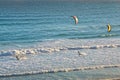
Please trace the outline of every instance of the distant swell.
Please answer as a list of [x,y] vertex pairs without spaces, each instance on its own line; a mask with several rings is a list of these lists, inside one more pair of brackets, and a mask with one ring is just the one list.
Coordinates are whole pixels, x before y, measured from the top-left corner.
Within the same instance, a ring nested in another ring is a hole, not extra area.
[[37,74],[52,73],[61,72],[67,72],[74,71],[87,70],[101,69],[106,68],[120,68],[120,64],[116,65],[101,65],[88,67],[84,67],[72,68],[65,68],[61,69],[47,70],[37,71],[25,72],[21,73],[7,74],[0,74],[0,77],[4,77],[15,76],[30,75]]
[[0,51],[0,56],[9,56],[16,53],[25,54],[33,54],[44,53],[48,53],[57,52],[65,50],[74,50],[87,49],[95,49],[108,48],[115,48],[120,47],[120,44],[111,44],[107,45],[102,45],[88,46],[79,46],[71,47],[73,46],[66,47],[68,46],[64,47],[49,47],[43,48],[45,47],[38,48],[34,48],[24,49],[10,50],[4,51]]

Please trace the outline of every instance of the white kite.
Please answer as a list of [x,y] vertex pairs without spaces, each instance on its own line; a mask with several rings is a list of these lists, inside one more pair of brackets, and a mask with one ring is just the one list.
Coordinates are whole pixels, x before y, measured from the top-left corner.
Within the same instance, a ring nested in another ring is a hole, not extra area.
[[78,20],[77,16],[72,16],[75,21],[75,24],[78,24]]

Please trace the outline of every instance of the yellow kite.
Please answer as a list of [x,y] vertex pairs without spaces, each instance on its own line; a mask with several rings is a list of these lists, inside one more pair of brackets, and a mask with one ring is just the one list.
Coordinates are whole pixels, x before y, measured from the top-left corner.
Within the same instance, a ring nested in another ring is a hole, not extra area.
[[111,25],[109,23],[107,26],[108,30],[109,33],[111,30]]

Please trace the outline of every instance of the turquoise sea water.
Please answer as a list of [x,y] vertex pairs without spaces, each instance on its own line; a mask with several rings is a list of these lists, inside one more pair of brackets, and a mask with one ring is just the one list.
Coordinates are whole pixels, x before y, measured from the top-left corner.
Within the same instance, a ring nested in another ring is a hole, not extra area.
[[[47,70],[53,72],[57,69],[58,71],[65,68],[66,69],[70,68],[71,70],[75,70],[72,68],[86,67],[106,65],[108,66],[111,65],[119,67],[120,59],[119,51],[120,43],[120,2],[89,2],[73,1],[69,2],[65,1],[58,1],[50,2],[42,1],[34,2],[30,2],[20,3],[15,3],[17,4],[11,3],[1,4],[0,7],[0,65],[2,65],[0,68],[0,76],[20,75],[29,74],[34,74],[43,72],[47,72],[43,70]],[[94,74],[86,74],[87,70],[84,72],[80,71],[80,72],[71,72],[67,74],[63,72],[62,74],[56,73],[50,74],[39,74],[44,78],[48,79],[50,76],[54,78],[60,78],[59,75],[66,75],[63,80],[66,79],[70,80],[69,77],[72,79],[82,78],[89,79],[98,78],[102,75],[108,74],[105,72],[98,73],[93,70]],[[28,60],[18,62],[13,55],[15,53],[22,53],[27,55]],[[106,76],[101,77],[102,78],[111,78],[118,77],[120,72],[113,68],[113,72],[112,72]],[[80,59],[81,62],[83,61],[84,63],[79,63],[79,58],[75,56],[78,50],[87,53],[88,56]],[[78,17],[79,23],[76,25],[73,18],[70,16],[74,16],[74,15]],[[107,32],[107,24],[111,24],[112,29],[111,32]],[[39,78],[38,75],[31,75],[34,77]],[[95,78],[95,72],[99,76]],[[74,73],[74,74],[71,78],[69,75]],[[88,70],[88,73],[92,73],[93,72]],[[99,60],[101,56],[103,60]],[[104,70],[108,71],[112,68]],[[34,53],[37,55],[30,55]],[[114,70],[118,71],[116,74]],[[2,78],[5,79],[10,79],[10,78]],[[104,52],[105,56],[102,56]],[[68,60],[72,58],[74,60]],[[78,75],[84,75],[79,77]],[[27,76],[24,78],[30,78]],[[23,79],[24,77],[19,76]],[[62,57],[63,61],[60,59]],[[71,64],[76,64],[75,66]],[[91,56],[95,54],[95,56]],[[11,78],[13,80],[13,79],[15,77]],[[66,66],[64,65],[69,64]],[[88,75],[88,77],[85,76]]]
[[[42,2],[36,3],[38,2],[34,3],[25,3],[20,5],[14,4],[15,5],[10,4],[6,5],[1,5],[0,8],[0,45],[1,47],[10,45],[10,46],[19,44],[20,45],[25,43],[29,43],[40,42],[46,40],[66,39],[80,39],[99,38],[108,38],[112,37],[119,38],[120,36],[120,21],[120,9],[120,3],[114,2],[103,3],[103,2],[77,2]],[[72,17],[70,17],[74,15],[78,16],[79,20],[79,23],[76,25],[75,26],[74,21]],[[110,23],[112,27],[112,31],[109,33],[108,34],[106,25]]]

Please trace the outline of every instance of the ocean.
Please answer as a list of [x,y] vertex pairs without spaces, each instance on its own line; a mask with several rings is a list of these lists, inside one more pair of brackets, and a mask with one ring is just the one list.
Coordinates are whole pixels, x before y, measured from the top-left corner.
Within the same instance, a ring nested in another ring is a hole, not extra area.
[[[55,80],[57,79],[62,80],[74,80],[72,79],[80,80],[78,79],[87,80],[99,79],[120,78],[120,60],[120,52],[120,2],[107,2],[75,1],[31,1],[19,2],[7,3],[4,4],[0,3],[0,66],[0,79],[7,80],[13,80],[30,79],[34,78],[35,80],[39,79],[50,80],[48,79]],[[28,58],[25,60],[17,60],[14,54],[23,54]],[[77,16],[80,21],[77,25],[72,17],[73,16]],[[107,26],[109,23],[111,26],[111,32],[107,32]],[[78,50],[82,54],[82,53],[86,55],[83,55],[78,55]]]

